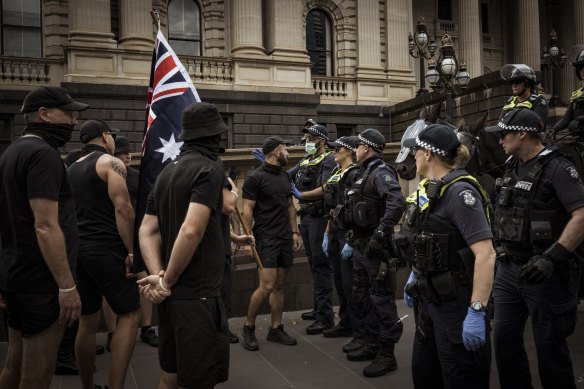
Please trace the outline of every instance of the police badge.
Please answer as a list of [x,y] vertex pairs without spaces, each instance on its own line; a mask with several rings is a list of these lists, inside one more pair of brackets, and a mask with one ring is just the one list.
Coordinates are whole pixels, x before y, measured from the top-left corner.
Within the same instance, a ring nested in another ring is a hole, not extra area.
[[460,191],[459,196],[462,197],[463,201],[466,206],[473,207],[476,205],[477,200],[473,193],[469,190],[465,190],[461,192]]
[[572,166],[568,166],[566,169],[572,178],[576,179],[577,180],[579,179],[579,175],[576,169]]

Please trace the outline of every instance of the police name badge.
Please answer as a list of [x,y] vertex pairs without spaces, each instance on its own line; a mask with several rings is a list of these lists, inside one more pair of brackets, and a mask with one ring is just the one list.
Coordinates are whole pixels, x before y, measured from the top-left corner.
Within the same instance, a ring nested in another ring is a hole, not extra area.
[[463,201],[466,206],[475,208],[473,207],[477,204],[477,200],[472,191],[468,190],[465,190],[459,193],[459,197],[462,198]]
[[572,166],[568,166],[566,169],[571,177],[576,180],[580,179],[579,178],[579,175],[576,169]]

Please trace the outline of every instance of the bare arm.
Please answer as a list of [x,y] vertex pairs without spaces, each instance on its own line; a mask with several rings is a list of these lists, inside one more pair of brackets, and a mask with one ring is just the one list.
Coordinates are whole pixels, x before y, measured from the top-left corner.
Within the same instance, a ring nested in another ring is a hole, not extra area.
[[231,191],[225,187],[223,189],[223,203],[222,212],[224,215],[228,215],[232,214],[235,210],[237,206],[237,201],[239,196],[238,194],[238,190],[235,184],[229,176],[227,179],[230,184],[232,188]]
[[[41,253],[43,258],[60,289],[69,289],[75,286],[74,279],[72,275],[68,260],[64,235],[60,227],[58,220],[58,201],[40,198],[36,198],[29,201],[31,206],[35,221],[35,231]],[[70,325],[79,317],[81,306],[80,298],[76,290],[64,293],[59,293],[60,315],[60,322],[66,322]]]
[[244,197],[243,202],[243,221],[247,230],[251,235],[252,233],[253,215],[253,211],[256,202],[252,200],[246,199]]
[[162,257],[162,243],[157,216],[145,214],[139,230],[139,236],[140,250],[145,264],[150,274],[158,274],[164,267]]
[[558,241],[561,245],[565,247],[568,251],[573,252],[581,243],[584,239],[584,228],[581,227],[584,225],[584,208],[578,208],[572,212],[571,216],[572,216],[568,223],[564,229]]
[[495,262],[495,252],[492,241],[490,238],[473,243],[470,247],[475,257],[473,288],[471,302],[476,301],[480,301],[485,306],[487,306],[493,283]]
[[211,208],[202,204],[190,202],[187,214],[175,241],[164,277],[165,288],[169,289],[175,284],[190,262],[204,235],[209,218],[211,214]]
[[302,241],[297,225],[297,219],[296,217],[297,213],[291,196],[289,200],[288,210],[290,226],[293,233],[293,238],[294,250],[300,249]]

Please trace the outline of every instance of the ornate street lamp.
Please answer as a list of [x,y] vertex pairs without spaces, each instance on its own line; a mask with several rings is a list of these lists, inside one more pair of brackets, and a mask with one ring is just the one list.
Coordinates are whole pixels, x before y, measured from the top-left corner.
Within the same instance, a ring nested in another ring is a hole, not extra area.
[[558,103],[558,98],[554,93],[554,70],[558,70],[563,68],[567,60],[566,51],[558,46],[558,35],[553,28],[550,34],[550,42],[549,47],[544,47],[541,54],[542,64],[546,67],[547,79],[549,80],[550,92],[552,96],[549,103],[550,106],[554,106]]
[[447,95],[446,106],[447,113],[452,119],[452,95],[460,93],[468,84],[470,80],[470,76],[467,70],[464,62],[459,62],[456,57],[451,37],[445,33],[441,39],[442,46],[440,49],[436,64],[432,59],[428,64],[428,70],[425,77],[430,84],[433,90],[438,93]]
[[424,59],[429,59],[433,57],[437,48],[436,40],[434,36],[429,36],[425,25],[423,16],[420,14],[414,35],[412,37],[412,33],[409,34],[409,54],[414,58],[420,58],[420,88],[417,93],[418,96],[429,91],[425,88],[425,84],[423,75],[424,71]]

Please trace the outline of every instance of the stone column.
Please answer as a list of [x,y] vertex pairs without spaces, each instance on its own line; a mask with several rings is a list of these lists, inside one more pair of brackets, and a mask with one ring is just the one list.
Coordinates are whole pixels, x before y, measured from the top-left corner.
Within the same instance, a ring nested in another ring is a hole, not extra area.
[[152,50],[154,41],[153,38],[153,23],[149,12],[152,8],[152,0],[120,0],[120,37],[119,41],[123,48],[142,50]]
[[582,17],[584,14],[584,2],[580,0],[574,0],[573,2],[574,6],[574,10],[572,14],[572,17],[574,25],[574,29],[575,41],[579,44],[584,44],[584,21]]
[[266,20],[264,22],[267,26],[267,32],[266,53],[276,56],[307,58],[305,47],[303,27],[303,2],[298,0],[274,0],[266,2]]
[[529,0],[516,0],[517,11],[515,40],[514,43],[514,50],[513,63],[522,63],[529,66],[535,71],[540,71],[540,61],[541,51],[540,38],[539,7],[537,1]]
[[407,38],[409,33],[414,30],[411,0],[388,0],[386,4],[386,16],[387,45],[386,56],[387,66],[389,70],[396,69],[408,70],[413,71],[411,59],[408,50],[408,42]]
[[94,47],[104,47],[113,48],[118,45],[113,39],[114,34],[111,31],[110,0],[69,0],[69,44],[73,46]]
[[236,1],[231,1],[231,18],[232,40],[232,54],[237,55],[241,54],[264,55],[262,27],[262,0],[238,0]]
[[357,13],[358,33],[358,73],[363,73],[363,69],[367,73],[371,71],[381,71],[380,34],[379,0],[360,0],[358,3]]
[[460,61],[464,61],[467,66],[467,70],[471,77],[477,77],[483,74],[482,53],[482,33],[480,29],[480,9],[479,0],[458,0],[459,16],[459,40],[457,57]]

